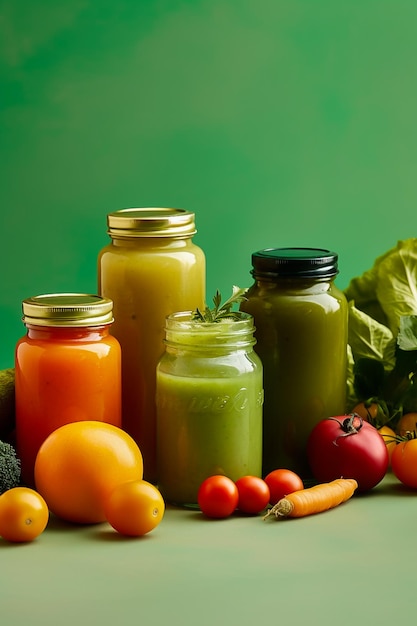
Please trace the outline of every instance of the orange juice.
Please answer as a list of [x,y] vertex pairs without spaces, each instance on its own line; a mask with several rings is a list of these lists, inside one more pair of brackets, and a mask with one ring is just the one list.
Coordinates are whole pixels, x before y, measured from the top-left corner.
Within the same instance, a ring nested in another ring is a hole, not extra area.
[[19,340],[16,347],[15,360],[16,446],[22,465],[22,479],[26,483],[33,486],[33,469],[39,447],[50,433],[58,427],[70,422],[85,420],[98,420],[121,427],[121,352],[119,342],[109,333],[112,317],[112,304],[109,300],[82,294],[56,294],[36,297],[23,301],[24,320],[28,333]]
[[111,243],[100,252],[98,262],[98,275],[99,293],[113,300],[114,322],[111,332],[119,340],[122,350],[122,426],[138,443],[144,457],[144,475],[149,482],[157,482],[156,443],[156,406],[155,402],[156,366],[164,350],[163,338],[166,316],[176,311],[192,309],[203,306],[205,298],[205,257],[203,251],[191,241],[195,231],[194,213],[177,209],[126,209],[109,214],[107,218]]

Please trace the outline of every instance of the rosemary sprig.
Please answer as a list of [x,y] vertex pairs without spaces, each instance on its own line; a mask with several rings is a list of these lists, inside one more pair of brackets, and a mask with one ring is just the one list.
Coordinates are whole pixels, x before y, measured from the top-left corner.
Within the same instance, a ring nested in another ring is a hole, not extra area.
[[232,310],[233,306],[247,299],[245,295],[247,288],[240,288],[233,285],[232,294],[222,305],[221,302],[221,293],[217,290],[212,300],[213,300],[214,307],[211,310],[207,305],[203,312],[198,308],[192,313],[192,321],[211,323],[216,323],[223,319],[237,320],[241,319],[241,312]]

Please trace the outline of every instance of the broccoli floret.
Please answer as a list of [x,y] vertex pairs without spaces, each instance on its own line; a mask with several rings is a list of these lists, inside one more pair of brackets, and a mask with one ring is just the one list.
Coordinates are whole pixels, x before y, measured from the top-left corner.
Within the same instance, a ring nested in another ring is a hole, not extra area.
[[11,444],[0,441],[0,495],[9,489],[19,486],[21,474],[21,463],[14,448]]

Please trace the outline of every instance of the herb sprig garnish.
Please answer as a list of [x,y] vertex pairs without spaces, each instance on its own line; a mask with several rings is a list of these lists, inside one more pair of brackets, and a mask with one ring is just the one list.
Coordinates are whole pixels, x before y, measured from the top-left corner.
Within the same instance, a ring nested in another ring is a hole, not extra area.
[[224,319],[239,320],[241,319],[241,312],[232,310],[233,306],[247,299],[245,295],[247,288],[240,288],[234,285],[232,291],[232,296],[225,301],[224,304],[221,304],[221,293],[217,290],[213,300],[214,307],[211,309],[207,306],[206,306],[203,313],[198,307],[192,314],[192,320],[197,322],[216,323]]

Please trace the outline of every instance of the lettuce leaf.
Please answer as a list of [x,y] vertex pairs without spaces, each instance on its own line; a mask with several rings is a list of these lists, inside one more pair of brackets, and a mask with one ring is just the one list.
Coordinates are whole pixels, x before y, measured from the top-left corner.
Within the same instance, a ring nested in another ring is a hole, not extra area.
[[396,246],[376,259],[372,268],[359,277],[352,279],[345,292],[347,299],[355,301],[355,306],[375,320],[389,328],[395,338],[397,336],[400,326],[400,318],[405,315],[417,315],[417,238],[411,238],[402,241],[398,241]]
[[387,370],[392,369],[395,363],[395,359],[396,339],[390,329],[356,307],[355,303],[352,299],[349,303],[348,332],[348,341],[355,362],[361,358],[375,358],[383,361]]
[[406,351],[412,351],[417,350],[417,315],[410,315],[406,316],[402,316],[400,320],[400,328],[397,341],[399,349]]
[[396,246],[377,258],[371,268],[358,277],[352,279],[344,292],[349,302],[348,347],[348,402],[355,402],[355,364],[364,359],[379,360],[382,364],[387,375],[388,387],[397,386],[386,390],[389,397],[399,397],[400,388],[416,370],[416,353],[411,353],[417,350],[417,237],[396,242]]

